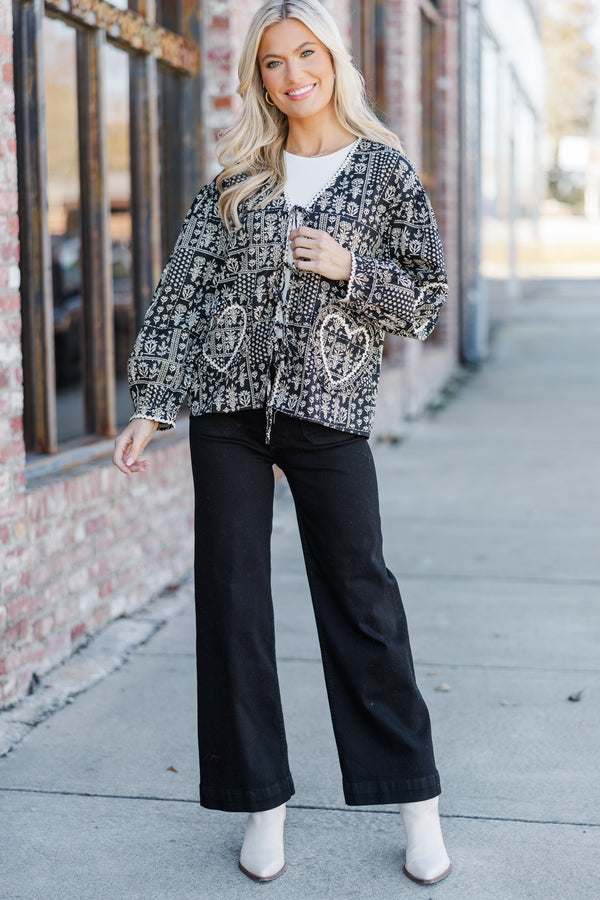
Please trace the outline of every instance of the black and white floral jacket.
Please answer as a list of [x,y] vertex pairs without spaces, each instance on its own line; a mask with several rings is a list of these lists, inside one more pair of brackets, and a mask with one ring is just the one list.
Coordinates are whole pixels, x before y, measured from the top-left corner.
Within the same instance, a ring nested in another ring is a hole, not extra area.
[[411,164],[399,150],[361,138],[329,183],[301,213],[303,224],[326,231],[353,254],[350,281],[335,281],[293,267],[284,306],[281,338],[275,337],[274,312],[283,289],[290,224],[298,212],[283,195],[260,210],[253,201],[240,206],[241,230],[230,234],[223,225],[218,210],[218,192],[214,180],[202,188],[195,199],[155,293],[129,360],[129,379],[136,417],[158,420],[161,428],[172,427],[181,404],[187,399],[191,415],[262,407],[345,431],[368,436],[372,427],[385,331],[423,340],[432,332],[447,291],[442,247],[431,205]]

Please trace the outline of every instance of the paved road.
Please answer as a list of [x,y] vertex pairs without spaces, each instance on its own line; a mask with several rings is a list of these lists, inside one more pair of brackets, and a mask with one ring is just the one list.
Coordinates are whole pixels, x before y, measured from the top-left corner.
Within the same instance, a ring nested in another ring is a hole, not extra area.
[[[110,658],[112,641],[124,641],[139,628],[149,640],[128,654],[128,662],[38,725],[0,763],[0,897],[9,900],[226,900],[259,894],[289,900],[411,897],[470,900],[590,900],[599,896],[600,804],[598,781],[600,734],[600,617],[599,488],[600,282],[553,283],[533,287],[496,339],[490,360],[443,410],[412,424],[404,444],[374,447],[380,478],[387,563],[398,575],[409,619],[418,678],[430,707],[444,789],[441,806],[445,833],[455,870],[448,880],[430,889],[413,885],[401,873],[403,846],[399,817],[392,807],[345,809],[290,495],[284,485],[278,493],[274,549],[278,651],[290,750],[297,792],[290,804],[287,828],[288,873],[270,885],[253,885],[236,868],[245,816],[203,810],[198,806],[194,708],[193,617],[190,586],[135,618],[112,625],[86,652]],[[168,624],[154,631],[167,602]]]

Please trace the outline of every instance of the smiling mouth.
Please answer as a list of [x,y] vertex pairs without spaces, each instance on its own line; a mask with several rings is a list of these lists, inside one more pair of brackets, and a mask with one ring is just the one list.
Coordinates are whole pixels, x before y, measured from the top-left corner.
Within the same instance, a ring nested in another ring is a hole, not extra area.
[[316,85],[316,82],[299,88],[288,91],[285,93],[290,97],[301,97],[311,92]]

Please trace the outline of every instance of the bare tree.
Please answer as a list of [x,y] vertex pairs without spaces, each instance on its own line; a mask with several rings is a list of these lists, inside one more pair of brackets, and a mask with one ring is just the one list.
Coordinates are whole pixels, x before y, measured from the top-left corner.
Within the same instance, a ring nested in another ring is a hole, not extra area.
[[543,0],[542,37],[547,67],[548,130],[554,146],[554,159],[557,160],[560,139],[567,135],[587,135],[592,127],[598,91],[598,66],[594,47],[588,35],[597,10],[594,0]]

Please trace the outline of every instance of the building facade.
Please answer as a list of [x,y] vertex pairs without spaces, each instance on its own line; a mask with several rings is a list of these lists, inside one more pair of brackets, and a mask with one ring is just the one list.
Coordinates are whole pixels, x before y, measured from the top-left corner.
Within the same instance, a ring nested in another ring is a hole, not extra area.
[[[34,688],[41,676],[67,657],[108,621],[136,609],[191,570],[193,503],[184,414],[174,432],[158,435],[148,450],[153,474],[128,480],[111,465],[112,437],[131,415],[124,368],[130,347],[191,197],[216,170],[214,147],[218,134],[238,113],[236,62],[247,21],[260,3],[251,0],[15,0],[0,4],[0,539],[0,709],[17,701]],[[386,348],[376,432],[394,433],[404,418],[418,414],[455,371],[461,355],[461,308],[459,0],[332,0],[328,4],[364,72],[372,100],[422,174],[436,210],[445,246],[452,291],[434,338],[423,344],[391,338]]]
[[463,61],[461,83],[461,156],[463,164],[461,282],[462,329],[461,338],[462,356],[467,361],[478,365],[486,356],[490,334],[495,324],[504,318],[510,305],[519,295],[520,237],[535,234],[540,204],[544,193],[543,145],[545,104],[545,68],[540,33],[540,0],[471,0],[461,4],[461,57]]

